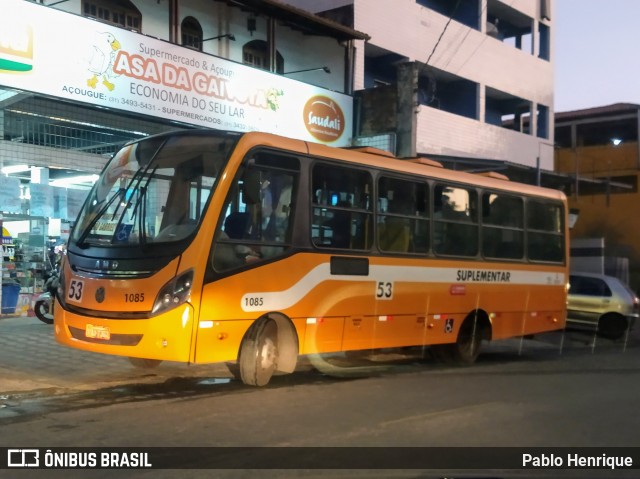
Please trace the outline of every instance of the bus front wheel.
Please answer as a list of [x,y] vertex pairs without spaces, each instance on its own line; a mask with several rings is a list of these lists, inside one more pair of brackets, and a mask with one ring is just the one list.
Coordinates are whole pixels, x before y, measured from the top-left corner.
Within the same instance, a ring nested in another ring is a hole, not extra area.
[[277,367],[279,354],[278,347],[278,327],[274,320],[264,318],[255,323],[250,329],[241,346],[239,357],[239,369],[240,377],[244,384],[254,386],[263,386],[268,383]]

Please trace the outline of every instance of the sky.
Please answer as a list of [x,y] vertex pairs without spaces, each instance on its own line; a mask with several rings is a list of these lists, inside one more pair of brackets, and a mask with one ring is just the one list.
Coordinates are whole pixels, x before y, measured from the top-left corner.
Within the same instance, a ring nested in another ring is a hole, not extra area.
[[566,111],[602,106],[620,102],[640,104],[640,0],[555,0],[554,20],[555,90],[554,108],[556,113]]

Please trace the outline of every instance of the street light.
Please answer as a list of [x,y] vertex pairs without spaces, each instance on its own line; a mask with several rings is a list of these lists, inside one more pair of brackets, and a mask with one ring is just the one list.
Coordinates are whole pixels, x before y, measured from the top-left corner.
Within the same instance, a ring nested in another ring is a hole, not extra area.
[[305,69],[293,71],[283,73],[283,75],[286,75],[300,73],[305,72],[316,71],[321,70],[330,75],[331,71],[328,66],[322,66],[324,67],[320,67]]
[[203,43],[212,40],[218,39],[219,41],[223,38],[227,37],[231,41],[235,41],[235,36],[231,33],[228,33],[220,35],[204,39],[198,41],[198,43]]

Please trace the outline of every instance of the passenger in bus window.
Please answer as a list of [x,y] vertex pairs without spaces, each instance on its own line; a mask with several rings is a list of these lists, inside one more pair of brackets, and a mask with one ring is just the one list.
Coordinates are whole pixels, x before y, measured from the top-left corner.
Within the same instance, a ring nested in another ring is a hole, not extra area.
[[292,209],[291,204],[291,199],[293,178],[289,175],[277,174],[273,174],[271,180],[268,185],[264,190],[262,205],[262,216],[263,220],[262,237],[266,244],[261,247],[261,251],[262,257],[267,258],[275,257],[284,252],[285,247],[274,245],[268,243],[276,243],[283,244],[288,242],[289,230],[289,220]]
[[[332,211],[333,217],[324,224],[331,229],[331,246],[337,248],[350,248],[351,240],[351,212],[337,209]],[[343,208],[347,208],[351,206],[348,201],[339,201],[336,206]]]
[[408,252],[412,241],[411,222],[410,218],[404,218],[396,215],[415,215],[415,199],[411,197],[410,193],[402,189],[396,191],[390,190],[387,193],[388,205],[388,212],[392,214],[384,216],[384,222],[379,228],[379,242],[381,250],[385,251],[400,252]]
[[248,245],[238,243],[234,240],[250,239],[252,225],[252,221],[249,213],[245,212],[232,212],[225,218],[223,229],[218,236],[218,240],[215,246],[213,260],[214,270],[222,271],[257,261],[261,259],[260,253],[256,251]]

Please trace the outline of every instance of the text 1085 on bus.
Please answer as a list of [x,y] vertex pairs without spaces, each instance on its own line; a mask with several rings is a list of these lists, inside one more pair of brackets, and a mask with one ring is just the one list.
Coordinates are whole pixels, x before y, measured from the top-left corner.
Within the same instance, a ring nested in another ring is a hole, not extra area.
[[474,363],[482,341],[524,336],[565,327],[568,237],[566,199],[561,192],[512,182],[508,180],[447,170],[427,159],[402,160],[367,149],[341,149],[260,133],[240,134],[207,130],[174,132],[127,144],[110,160],[88,196],[70,236],[55,311],[55,336],[60,343],[84,350],[129,357],[138,366],[152,366],[164,360],[192,363],[232,362],[244,384],[264,386],[274,373],[292,373],[300,355],[426,345],[440,360]]

